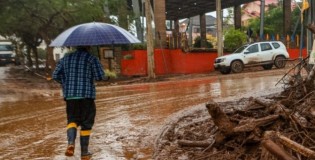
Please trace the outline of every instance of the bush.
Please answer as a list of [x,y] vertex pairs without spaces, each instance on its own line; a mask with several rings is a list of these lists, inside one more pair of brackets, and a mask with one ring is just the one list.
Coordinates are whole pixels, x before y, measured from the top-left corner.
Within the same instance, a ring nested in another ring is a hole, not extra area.
[[238,48],[245,44],[247,39],[247,35],[239,30],[235,30],[234,28],[230,28],[232,29],[227,30],[224,35],[224,48],[228,51],[233,51]]
[[[201,48],[201,37],[199,36],[195,38],[193,46],[195,48]],[[213,46],[211,42],[210,43],[208,39],[207,38],[206,44],[206,48],[213,48]]]

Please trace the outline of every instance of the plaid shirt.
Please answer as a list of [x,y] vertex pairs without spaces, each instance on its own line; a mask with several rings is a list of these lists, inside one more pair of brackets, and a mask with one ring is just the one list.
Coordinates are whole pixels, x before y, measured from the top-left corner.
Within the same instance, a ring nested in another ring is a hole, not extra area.
[[74,51],[75,52],[65,56],[59,61],[53,74],[53,79],[62,84],[64,98],[78,97],[95,99],[96,95],[96,91],[94,83],[94,80],[104,80],[105,76],[102,66],[97,58],[89,53],[81,50]]

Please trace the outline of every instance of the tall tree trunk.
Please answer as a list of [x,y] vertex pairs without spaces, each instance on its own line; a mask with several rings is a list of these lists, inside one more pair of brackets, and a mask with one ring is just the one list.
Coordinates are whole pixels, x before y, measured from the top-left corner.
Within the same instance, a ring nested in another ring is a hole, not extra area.
[[242,15],[241,11],[242,13],[241,9],[241,5],[237,5],[239,6],[234,6],[234,23],[235,29],[241,29],[241,20]]
[[152,31],[152,16],[150,10],[151,12],[151,5],[150,0],[146,0],[145,3],[146,16],[147,22],[146,20],[147,28],[147,51],[148,69],[148,79],[155,78],[155,74],[154,70],[155,66],[154,61],[154,45]]
[[37,72],[39,70],[39,66],[38,53],[37,48],[38,47],[34,46],[33,45],[32,50],[34,54],[35,61],[35,65]]
[[[283,34],[285,38],[287,34],[290,34],[291,28],[290,29],[291,25],[291,0],[284,0],[283,3],[284,14],[282,15],[284,15],[283,19],[284,17],[284,21],[283,26],[284,24],[283,28],[284,26],[283,32],[284,30]],[[284,43],[287,44],[287,43],[288,42]]]
[[31,54],[31,49],[28,45],[27,47],[27,62],[28,60],[27,66],[31,68],[32,70],[33,64]]
[[46,64],[45,71],[46,69],[46,74],[51,75],[53,70],[54,70],[56,66],[56,61],[55,63],[53,52],[53,48],[51,47],[49,47],[50,42],[51,44],[51,39],[49,37],[46,33],[45,31],[40,31],[39,33],[44,40],[44,42],[45,42],[47,46],[46,51]]
[[[200,32],[201,44],[201,48],[207,48],[207,42],[206,31],[207,33],[206,29],[207,25],[206,27],[206,14],[201,14],[199,15],[200,21]],[[192,34],[190,33],[189,33],[190,35]]]
[[118,22],[120,27],[121,27],[127,30],[129,29],[129,23],[128,14],[128,10],[126,10],[124,6],[127,6],[127,1],[122,1],[120,2],[124,4],[121,5],[121,7],[118,12],[119,12],[118,15],[119,13],[118,18],[119,22]]
[[156,28],[156,32],[155,37],[156,43],[155,43],[157,47],[155,48],[160,48],[162,49],[166,47],[166,23],[165,4],[165,0],[161,0],[157,1],[158,0],[154,1],[154,20]]
[[[140,7],[139,0],[132,0],[134,15],[135,13],[135,21],[137,34],[137,38],[142,42],[143,42],[143,34],[141,25],[140,14],[141,16],[140,11],[141,13]],[[143,11],[143,8],[142,9]]]

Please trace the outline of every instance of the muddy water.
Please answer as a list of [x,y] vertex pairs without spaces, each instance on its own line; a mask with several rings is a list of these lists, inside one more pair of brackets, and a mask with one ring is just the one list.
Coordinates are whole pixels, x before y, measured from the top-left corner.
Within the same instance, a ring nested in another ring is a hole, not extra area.
[[[273,70],[268,72],[251,73],[211,76],[182,80],[175,80],[153,83],[97,87],[97,113],[96,122],[93,130],[90,149],[93,153],[94,159],[118,160],[131,159],[150,159],[152,154],[155,137],[159,132],[166,120],[174,114],[182,110],[204,105],[204,103],[210,100],[220,100],[229,98],[233,99],[245,96],[258,96],[279,91],[282,86],[275,86],[276,82],[281,78],[283,72],[279,70]],[[66,145],[66,126],[64,102],[61,99],[59,90],[33,89],[24,89],[20,87],[15,87],[4,72],[5,68],[0,68],[0,84],[2,85],[0,101],[0,159],[67,159],[63,156]],[[79,159],[79,147],[75,149],[75,159]],[[75,146],[79,146],[79,142],[77,141]]]

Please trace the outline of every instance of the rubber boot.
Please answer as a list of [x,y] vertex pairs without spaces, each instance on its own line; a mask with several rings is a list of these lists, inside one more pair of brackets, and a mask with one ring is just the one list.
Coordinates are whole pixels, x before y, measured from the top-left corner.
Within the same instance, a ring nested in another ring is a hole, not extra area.
[[75,143],[76,136],[77,132],[77,129],[73,127],[72,128],[68,128],[67,131],[68,144],[65,154],[67,156],[72,156],[74,155]]
[[90,160],[92,156],[92,154],[88,151],[89,141],[90,136],[80,136],[81,153],[81,160]]

